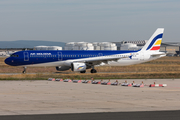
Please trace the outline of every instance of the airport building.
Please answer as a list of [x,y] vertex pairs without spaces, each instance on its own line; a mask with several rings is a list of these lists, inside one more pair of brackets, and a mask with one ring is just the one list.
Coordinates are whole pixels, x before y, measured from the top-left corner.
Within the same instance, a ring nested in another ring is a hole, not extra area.
[[168,56],[180,56],[180,43],[176,42],[165,42],[167,43],[162,43],[160,49],[160,51],[166,51]]
[[[112,42],[116,44],[117,48],[117,50],[136,50],[140,49],[146,44],[147,40],[142,40],[144,41],[128,41],[116,42]],[[180,43],[176,42],[164,42],[166,43],[162,43],[160,49],[160,51],[165,52],[167,52],[167,55],[170,56],[180,56]]]
[[95,42],[91,43],[87,42],[68,42],[70,43],[66,43],[65,47],[64,45],[64,50],[117,50],[117,47],[115,43],[107,42]]
[[117,50],[139,50],[140,49],[146,44],[147,40],[142,40],[140,41],[128,41],[114,42],[112,43],[115,43],[117,47]]
[[94,50],[94,47],[92,43],[84,42],[68,42],[70,43],[66,43],[65,47],[64,45],[64,50]]
[[[92,42],[94,43],[86,42],[73,42],[65,43],[67,44],[63,47],[57,46],[36,46],[32,49],[35,50],[138,50],[140,49],[146,44],[147,40],[144,40],[140,41],[130,41],[112,42]],[[165,52],[167,52],[167,56],[180,56],[180,43],[176,42],[166,42],[161,44],[160,51]],[[1,49],[0,54],[0,56],[8,56],[13,53],[17,51],[23,50],[21,49],[18,50],[14,49]]]
[[[140,41],[129,41],[113,42],[95,42],[91,43],[87,42],[71,42],[65,44],[67,45],[65,45],[63,50],[138,50],[142,48],[146,43],[149,40],[142,40]],[[169,53],[168,54],[168,56],[179,56],[180,54],[180,43],[174,42],[165,42],[167,43],[162,43],[161,46],[160,51],[165,52]]]
[[62,47],[58,46],[35,46],[33,50],[62,50]]

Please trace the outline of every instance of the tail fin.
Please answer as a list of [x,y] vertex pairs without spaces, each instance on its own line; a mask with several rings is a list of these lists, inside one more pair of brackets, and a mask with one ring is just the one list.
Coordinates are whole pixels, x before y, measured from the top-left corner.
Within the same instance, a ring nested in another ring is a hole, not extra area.
[[151,37],[145,45],[141,50],[144,51],[159,51],[162,39],[164,30],[164,28],[158,28]]

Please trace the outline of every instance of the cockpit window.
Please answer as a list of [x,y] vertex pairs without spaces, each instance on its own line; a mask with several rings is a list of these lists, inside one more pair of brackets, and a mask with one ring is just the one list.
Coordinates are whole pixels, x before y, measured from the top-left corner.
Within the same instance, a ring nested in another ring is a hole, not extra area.
[[19,57],[19,55],[14,54],[12,55],[10,56],[12,57]]

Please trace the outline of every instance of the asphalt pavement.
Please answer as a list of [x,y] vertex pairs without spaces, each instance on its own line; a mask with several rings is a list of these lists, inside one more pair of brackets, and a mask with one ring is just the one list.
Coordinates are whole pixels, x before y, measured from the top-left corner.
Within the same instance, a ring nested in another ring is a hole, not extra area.
[[90,113],[66,114],[55,114],[37,115],[20,115],[4,116],[0,116],[0,120],[119,120],[117,119],[126,120],[179,120],[180,118],[180,111],[146,111],[144,112],[120,112],[102,113]]

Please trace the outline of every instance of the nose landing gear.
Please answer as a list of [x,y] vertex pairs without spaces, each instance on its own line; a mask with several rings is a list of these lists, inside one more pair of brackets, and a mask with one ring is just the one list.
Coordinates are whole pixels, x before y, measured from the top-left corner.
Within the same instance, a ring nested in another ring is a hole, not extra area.
[[22,72],[24,75],[26,72],[26,68],[28,67],[25,66],[23,71]]

